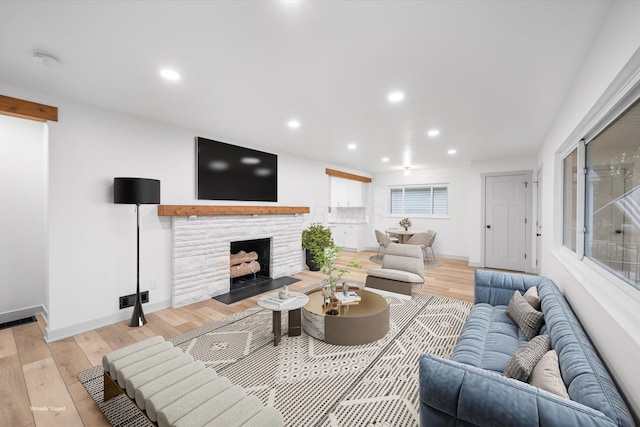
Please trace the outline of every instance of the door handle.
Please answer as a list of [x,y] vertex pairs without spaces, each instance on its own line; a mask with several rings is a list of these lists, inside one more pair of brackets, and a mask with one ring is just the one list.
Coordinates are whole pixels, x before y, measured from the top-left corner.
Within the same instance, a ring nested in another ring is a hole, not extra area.
[[539,237],[542,235],[539,233],[537,233],[536,236]]
[[486,227],[487,229],[491,229],[491,225],[487,225]]
[[621,230],[617,229],[616,231],[615,229],[615,234],[620,234],[623,232]]

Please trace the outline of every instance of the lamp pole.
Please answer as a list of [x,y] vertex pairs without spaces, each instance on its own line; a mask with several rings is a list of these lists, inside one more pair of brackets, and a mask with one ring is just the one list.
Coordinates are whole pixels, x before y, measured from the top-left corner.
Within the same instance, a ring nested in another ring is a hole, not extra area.
[[140,214],[139,210],[141,205],[138,203],[136,204],[137,222],[137,277],[136,298],[131,320],[130,319],[129,327],[137,327],[142,326],[147,323],[144,315],[141,301],[140,286]]

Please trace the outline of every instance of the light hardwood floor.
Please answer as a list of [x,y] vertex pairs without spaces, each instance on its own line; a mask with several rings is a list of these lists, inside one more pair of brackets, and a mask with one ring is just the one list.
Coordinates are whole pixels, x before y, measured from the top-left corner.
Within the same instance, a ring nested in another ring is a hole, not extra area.
[[[176,309],[170,308],[146,315],[148,323],[141,328],[129,328],[126,321],[87,332],[62,340],[48,344],[44,340],[45,321],[39,316],[37,322],[0,331],[0,426],[106,426],[110,425],[97,406],[76,378],[78,372],[101,363],[102,354],[156,335],[168,338],[254,306],[259,296],[230,305],[226,305],[211,299]],[[441,259],[444,263],[442,267],[426,270],[426,284],[416,292],[447,297],[467,301],[473,301],[473,269],[465,261]],[[354,256],[362,266],[361,270],[348,268],[347,279],[364,282],[367,269],[379,267],[368,260],[375,252],[364,251],[358,253],[342,251],[338,264],[346,265]],[[290,290],[295,290],[320,281],[324,276],[320,273],[306,270],[293,276],[301,280],[290,286]]]

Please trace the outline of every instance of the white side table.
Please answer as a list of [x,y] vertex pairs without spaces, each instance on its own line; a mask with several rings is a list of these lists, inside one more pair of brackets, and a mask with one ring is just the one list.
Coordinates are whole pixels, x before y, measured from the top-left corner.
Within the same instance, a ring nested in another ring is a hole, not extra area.
[[289,292],[290,298],[286,300],[281,300],[277,293],[270,293],[259,298],[257,302],[260,307],[267,309],[272,310],[273,314],[272,318],[274,339],[274,346],[279,345],[282,336],[281,327],[281,311],[288,311],[289,321],[289,325],[288,336],[300,336],[302,328],[301,325],[301,309],[309,300],[308,296],[299,292]]

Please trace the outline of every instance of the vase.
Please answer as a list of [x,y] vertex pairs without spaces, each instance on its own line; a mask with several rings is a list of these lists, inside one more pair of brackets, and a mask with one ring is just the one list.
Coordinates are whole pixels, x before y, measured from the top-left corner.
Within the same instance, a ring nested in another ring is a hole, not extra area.
[[408,227],[404,227],[404,230],[407,231],[408,231]]

